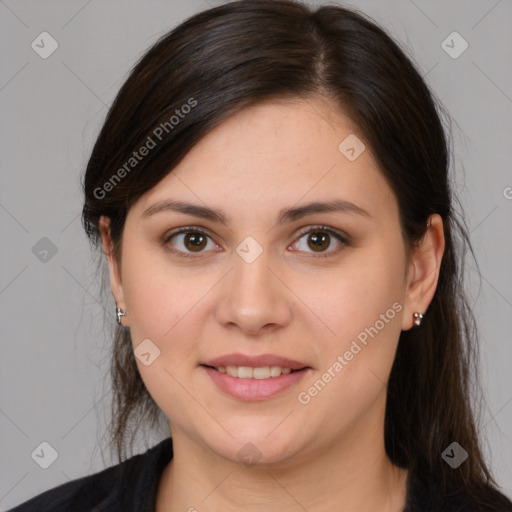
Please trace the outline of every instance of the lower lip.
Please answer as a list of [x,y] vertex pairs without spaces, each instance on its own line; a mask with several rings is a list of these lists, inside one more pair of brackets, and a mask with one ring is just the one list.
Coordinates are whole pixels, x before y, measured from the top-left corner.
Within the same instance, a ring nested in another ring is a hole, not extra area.
[[278,377],[273,377],[265,379],[246,379],[234,377],[209,367],[203,366],[203,367],[214,382],[220,389],[229,395],[238,399],[248,401],[254,401],[268,399],[289,388],[300,381],[308,371],[308,368],[292,372],[288,374],[282,374]]

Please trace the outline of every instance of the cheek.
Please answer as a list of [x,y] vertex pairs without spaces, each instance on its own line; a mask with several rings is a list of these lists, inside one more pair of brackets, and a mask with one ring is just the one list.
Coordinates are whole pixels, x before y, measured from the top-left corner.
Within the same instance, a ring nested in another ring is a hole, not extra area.
[[200,297],[204,294],[207,283],[204,276],[200,274],[190,275],[183,275],[178,267],[171,265],[166,259],[163,249],[140,250],[134,242],[126,244],[123,261],[123,286],[127,312],[134,344],[142,339],[148,338],[162,341],[171,337],[185,317],[194,314],[194,306]]
[[[145,343],[152,355],[157,354],[151,364],[145,365],[137,358],[137,366],[146,387],[155,401],[168,417],[179,417],[182,412],[190,407],[190,396],[200,396],[200,390],[195,389],[188,374],[197,364],[197,341],[201,336],[201,330],[204,320],[198,317],[205,314],[198,301],[204,293],[205,278],[198,276],[181,276],[177,273],[170,274],[168,269],[132,252],[133,257],[126,259],[124,285],[127,310],[130,316],[130,331],[135,355],[142,351],[137,348]],[[187,392],[182,388],[185,383]]]
[[[334,434],[347,428],[373,408],[376,403],[384,404],[386,385],[393,362],[401,329],[401,319],[403,308],[400,295],[400,286],[388,279],[377,281],[371,272],[363,280],[353,273],[350,280],[341,283],[341,287],[330,291],[330,299],[320,313],[335,333],[317,337],[317,352],[322,362],[313,379],[304,383],[297,398],[298,402],[304,409],[306,423],[314,422],[313,418],[317,418],[327,414],[322,428]],[[378,428],[378,421],[373,427]]]
[[401,317],[404,297],[403,278],[405,259],[400,250],[392,251],[382,243],[380,250],[377,243],[364,250],[356,250],[328,274],[324,273],[307,279],[298,279],[294,286],[294,290],[303,301],[316,315],[315,323],[323,330],[326,350],[330,353],[329,346],[341,350],[361,333],[376,326],[380,336],[395,338],[400,331]]
[[317,352],[322,363],[315,381],[308,382],[301,390],[307,392],[301,404],[311,399],[319,408],[339,406],[335,415],[357,414],[369,406],[381,392],[387,380],[393,362],[400,333],[404,294],[403,277],[405,258],[399,251],[393,252],[386,250],[377,251],[373,250],[361,251],[351,262],[347,257],[345,266],[313,289],[308,298],[309,304],[318,304],[314,311],[329,329],[323,329],[323,335],[317,337]]

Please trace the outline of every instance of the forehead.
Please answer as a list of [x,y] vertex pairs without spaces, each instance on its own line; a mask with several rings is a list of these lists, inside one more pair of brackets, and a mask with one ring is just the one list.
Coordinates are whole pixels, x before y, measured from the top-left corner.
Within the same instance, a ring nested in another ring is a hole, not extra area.
[[222,161],[228,165],[230,160],[235,160],[240,164],[246,163],[240,170],[251,170],[253,163],[267,162],[271,164],[282,160],[290,164],[295,162],[299,165],[321,157],[319,165],[326,160],[336,161],[339,155],[338,146],[340,136],[358,132],[356,126],[347,116],[336,110],[334,105],[323,98],[313,98],[308,100],[290,99],[269,101],[246,108],[230,117],[214,129],[197,144],[189,156],[212,158],[218,163]]
[[[230,205],[239,207],[241,216],[245,210],[252,214],[265,208],[277,209],[304,201],[324,200],[327,195],[358,202],[362,208],[375,210],[393,207],[394,197],[358,127],[332,103],[322,97],[305,100],[295,99],[264,102],[244,109],[228,118],[208,133],[163,180],[141,198],[138,208],[142,209],[155,202],[177,197],[225,209]],[[366,149],[352,162],[339,147],[347,138],[364,144]]]

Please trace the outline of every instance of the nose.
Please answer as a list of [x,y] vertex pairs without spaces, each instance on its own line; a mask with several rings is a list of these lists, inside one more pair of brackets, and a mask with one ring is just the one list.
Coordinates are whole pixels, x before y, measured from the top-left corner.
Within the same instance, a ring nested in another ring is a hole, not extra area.
[[225,327],[232,329],[237,329],[246,334],[255,335],[272,332],[287,325],[291,322],[293,312],[292,305],[293,296],[276,276],[280,274],[276,268],[270,268],[268,259],[264,251],[255,261],[248,263],[237,254],[233,255],[233,268],[223,280],[216,303],[215,316],[218,322]]

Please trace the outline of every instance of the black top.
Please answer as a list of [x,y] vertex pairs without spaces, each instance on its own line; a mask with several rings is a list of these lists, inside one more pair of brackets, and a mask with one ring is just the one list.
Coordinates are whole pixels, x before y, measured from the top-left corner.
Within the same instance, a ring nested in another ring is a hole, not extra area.
[[[91,475],[71,481],[44,492],[7,512],[156,512],[156,497],[159,481],[165,467],[172,458],[173,454],[171,438],[169,437],[144,453],[130,458],[121,463]],[[426,488],[421,479],[411,474],[407,496],[407,504],[403,512],[459,512],[512,511],[512,505],[506,498],[495,491],[491,491],[502,508],[480,508],[472,506],[457,494],[445,499],[441,506],[432,508]]]
[[165,467],[173,456],[172,443],[170,437],[143,453],[132,457],[119,464],[88,476],[73,480],[46,491],[7,512],[139,512],[156,512],[156,495],[160,478]]

